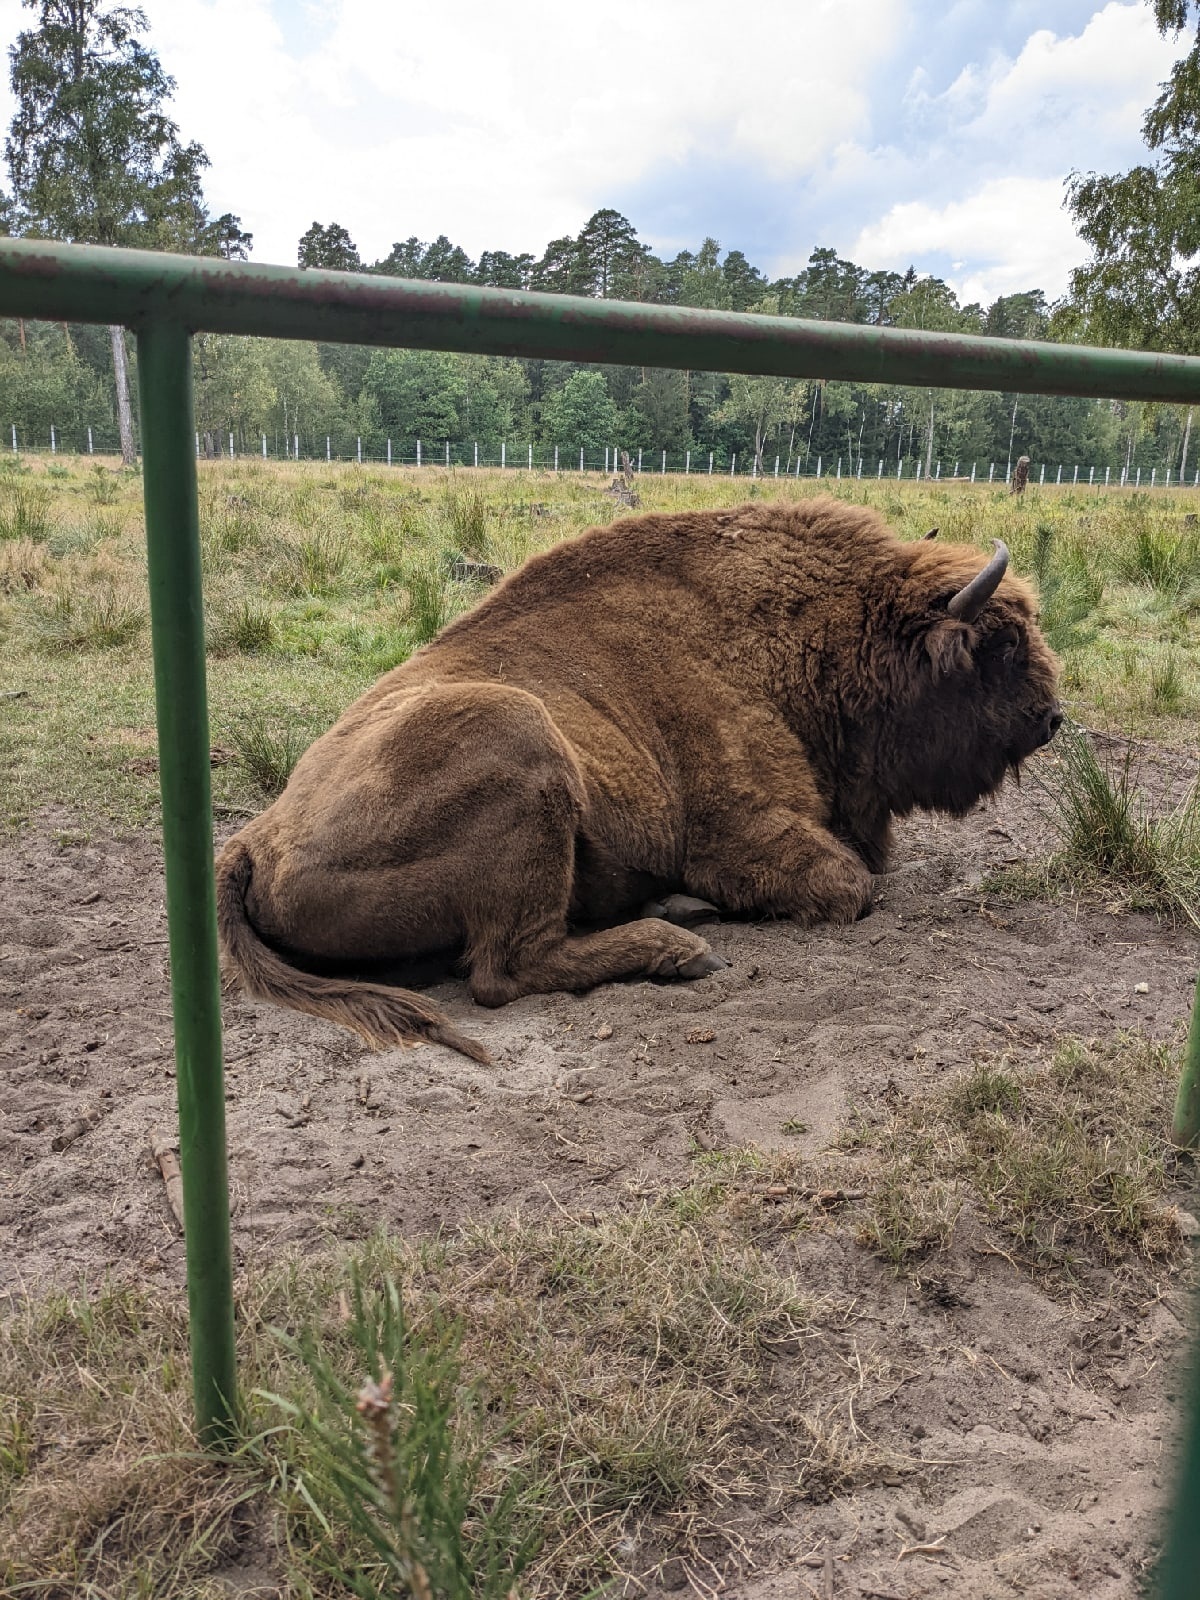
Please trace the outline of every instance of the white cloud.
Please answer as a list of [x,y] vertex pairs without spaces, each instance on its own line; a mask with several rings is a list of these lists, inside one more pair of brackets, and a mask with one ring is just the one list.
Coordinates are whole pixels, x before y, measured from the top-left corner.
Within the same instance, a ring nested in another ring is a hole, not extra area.
[[[923,153],[911,135],[900,152],[860,152],[864,161],[892,160],[906,170],[898,188],[925,192],[927,199],[901,199],[860,231],[849,253],[854,259],[900,270],[914,261],[947,278],[965,302],[1038,286],[1053,298],[1066,292],[1070,272],[1087,254],[1063,206],[1066,178],[1072,170],[1121,170],[1137,158],[1141,118],[1179,51],[1177,44],[1158,35],[1149,6],[1111,3],[1098,10],[1078,35],[1059,37],[1044,28],[1032,34],[1015,58],[1000,56],[983,65],[967,65],[945,93],[931,96],[922,82],[911,84],[905,107],[928,139]],[[947,188],[961,184],[961,195],[949,198]]]
[[1102,168],[1127,148],[1131,132],[1139,128],[1145,109],[1178,53],[1178,45],[1158,34],[1150,7],[1142,3],[1122,4],[1110,0],[1076,36],[1059,37],[1045,28],[1032,34],[1015,60],[1000,59],[983,68],[969,65],[941,99],[963,143],[990,150],[1011,165],[1043,174],[1073,166]]
[[862,230],[850,253],[853,259],[898,270],[936,255],[949,257],[949,268],[941,273],[956,290],[962,303],[987,303],[998,295],[1039,287],[1054,298],[1066,291],[1068,271],[1081,259],[1081,248],[1069,218],[1062,208],[1062,183],[1057,179],[1000,178],[988,182],[963,199],[939,207],[920,201],[897,204],[881,219]]
[[867,69],[886,56],[903,11],[893,0],[859,0],[857,47],[846,50],[843,8],[832,0],[797,9],[786,0],[763,0],[754,17],[761,37],[795,41],[768,60],[748,42],[731,36],[728,8],[716,0],[696,0],[687,8],[619,0],[589,18],[537,0],[512,8],[470,0],[448,0],[434,13],[398,12],[392,0],[329,0],[310,27],[281,28],[267,0],[144,0],[154,45],[179,84],[174,111],[185,133],[203,143],[214,161],[207,189],[216,206],[237,211],[256,233],[255,258],[293,260],[296,238],[313,219],[342,221],[368,258],[384,253],[398,236],[446,231],[470,250],[536,248],[553,234],[577,230],[588,213],[615,191],[667,163],[712,156],[746,163],[782,179],[813,172],[838,141],[866,134],[870,112],[864,86]]

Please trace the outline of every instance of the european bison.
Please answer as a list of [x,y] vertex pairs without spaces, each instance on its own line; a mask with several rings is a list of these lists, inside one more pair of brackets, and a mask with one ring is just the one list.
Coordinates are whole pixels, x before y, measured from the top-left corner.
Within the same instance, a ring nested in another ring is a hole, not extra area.
[[227,961],[251,993],[345,1025],[376,1046],[434,1040],[483,1061],[487,1054],[414,992],[339,974],[447,950],[460,954],[475,1001],[495,1007],[521,995],[637,976],[693,979],[726,965],[686,923],[700,898],[734,914],[845,922],[865,912],[888,853],[891,817],[921,806],[961,815],[1056,732],[1056,660],[1038,630],[1029,586],[1005,572],[1008,554],[1000,542],[990,562],[969,548],[901,542],[872,511],[826,498],[620,520],[530,559],[477,606],[367,692],[301,758],[283,794],[224,847],[217,866],[219,928]]

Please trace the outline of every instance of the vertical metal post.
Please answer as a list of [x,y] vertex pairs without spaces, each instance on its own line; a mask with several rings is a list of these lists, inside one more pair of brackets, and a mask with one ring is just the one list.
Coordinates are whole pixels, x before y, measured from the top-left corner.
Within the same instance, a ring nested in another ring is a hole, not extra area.
[[[1157,1582],[1151,1590],[1158,1600],[1193,1600],[1200,1563],[1200,1517],[1196,1514],[1200,1501],[1200,1337],[1193,1333],[1181,1399],[1186,1417],[1174,1495]],[[1193,1297],[1193,1311],[1200,1310],[1200,1305]],[[1192,1316],[1193,1329],[1198,1321]]]
[[1173,1131],[1174,1142],[1181,1148],[1193,1147],[1200,1139],[1200,982],[1198,980],[1195,993],[1188,1041],[1186,1046],[1182,1073],[1174,1110]]
[[198,1430],[205,1443],[219,1443],[231,1430],[237,1402],[213,855],[209,741],[196,466],[193,451],[192,340],[183,325],[168,321],[152,321],[138,331],[138,377],[142,424],[143,474],[174,1023],[194,1398]]

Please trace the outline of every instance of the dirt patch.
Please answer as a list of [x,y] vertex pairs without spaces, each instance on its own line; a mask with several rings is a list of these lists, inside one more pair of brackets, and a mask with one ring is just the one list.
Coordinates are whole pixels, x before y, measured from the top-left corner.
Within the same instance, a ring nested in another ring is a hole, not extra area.
[[[490,1070],[431,1046],[374,1055],[334,1028],[228,994],[225,1012],[234,1247],[242,1264],[388,1227],[419,1236],[492,1211],[605,1210],[690,1175],[700,1152],[751,1144],[819,1156],[855,1112],[934,1088],[985,1055],[1046,1053],[1061,1035],[1172,1034],[1188,1012],[1200,945],[1191,931],[1075,903],[1000,902],[977,888],[984,874],[1043,854],[1050,842],[1043,797],[1029,784],[958,824],[924,817],[905,825],[894,871],[879,882],[875,913],[850,929],[804,931],[787,924],[726,924],[711,936],[733,967],[693,986],[621,985],[521,1001],[495,1014],[478,1011],[455,982],[431,991],[456,1023],[486,1041],[497,1064]],[[915,1279],[894,1277],[833,1216],[785,1245],[808,1286],[852,1299],[864,1331],[846,1361],[886,1352],[888,1381],[864,1383],[852,1410],[829,1423],[871,1439],[901,1464],[878,1486],[754,1514],[743,1532],[758,1574],[734,1579],[730,1591],[757,1597],[827,1593],[827,1556],[836,1594],[1134,1596],[1167,1487],[1182,1306],[1170,1272],[1097,1275],[1072,1296],[1045,1289],[968,1225]],[[1,853],[0,1040],[6,1094],[0,1112],[0,1289],[10,1294],[102,1276],[181,1282],[182,1246],[147,1144],[151,1131],[174,1128],[174,1084],[160,851],[152,836],[84,834],[69,818],[49,817]]]

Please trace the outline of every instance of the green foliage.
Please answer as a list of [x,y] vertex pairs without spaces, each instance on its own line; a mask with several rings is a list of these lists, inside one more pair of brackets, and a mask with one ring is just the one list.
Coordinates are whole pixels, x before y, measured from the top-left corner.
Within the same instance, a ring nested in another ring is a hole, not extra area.
[[[418,1338],[410,1329],[400,1288],[388,1278],[377,1291],[365,1291],[358,1269],[351,1272],[347,1336],[359,1375],[348,1382],[309,1328],[297,1339],[280,1334],[282,1344],[308,1370],[316,1399],[311,1410],[281,1396],[265,1395],[306,1439],[308,1466],[295,1491],[330,1533],[324,1563],[334,1577],[366,1600],[409,1593],[417,1600],[498,1600],[507,1595],[536,1550],[536,1534],[515,1527],[517,1491],[512,1481],[481,1512],[477,1504],[484,1458],[465,1451],[455,1437],[456,1415],[470,1403],[461,1388],[458,1329],[443,1323],[424,1324]],[[361,1549],[346,1561],[328,1518],[344,1523]]]
[[378,351],[371,357],[364,379],[364,390],[376,404],[381,428],[392,437],[405,441],[421,439],[429,443],[448,439],[457,441],[462,435],[460,410],[465,400],[465,384],[461,364],[452,354],[416,350]]
[[572,452],[582,449],[594,453],[613,443],[616,437],[618,417],[603,377],[598,371],[576,371],[563,387],[546,401],[543,408],[543,431],[553,442]]

